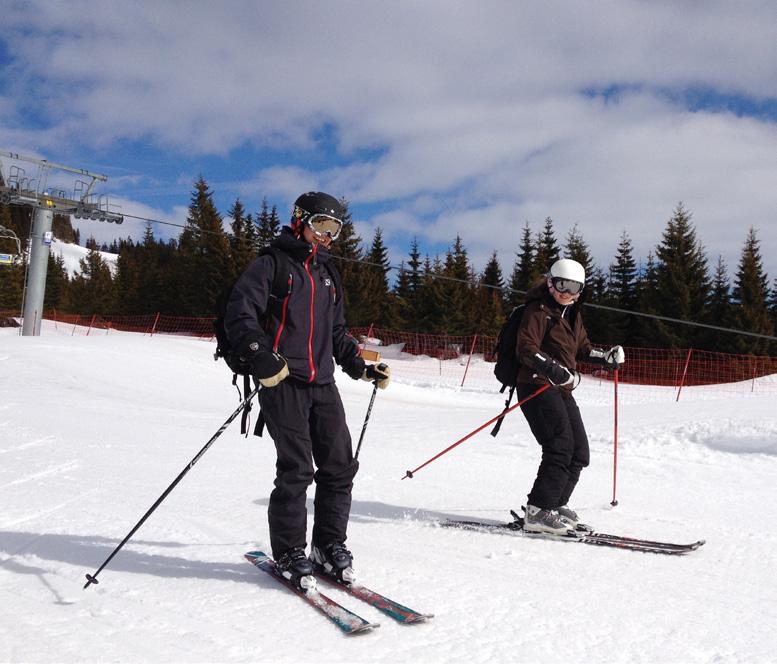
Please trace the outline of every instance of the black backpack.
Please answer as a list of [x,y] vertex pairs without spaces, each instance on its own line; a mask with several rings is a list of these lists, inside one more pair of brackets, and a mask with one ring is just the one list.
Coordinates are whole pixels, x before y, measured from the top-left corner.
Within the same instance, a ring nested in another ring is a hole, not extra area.
[[[517,380],[520,364],[517,355],[518,332],[522,318],[526,308],[524,303],[514,308],[500,330],[494,349],[495,360],[494,373],[501,385],[500,394],[509,388],[509,393],[502,416],[498,419],[491,433],[492,436],[496,436],[500,429],[506,412],[508,410],[517,385]],[[550,318],[548,329],[555,322]]]
[[494,368],[494,373],[497,379],[502,385],[500,392],[504,392],[509,387],[515,389],[519,367],[516,351],[518,331],[526,305],[522,304],[514,308],[503,325],[498,335],[494,350],[496,361]]

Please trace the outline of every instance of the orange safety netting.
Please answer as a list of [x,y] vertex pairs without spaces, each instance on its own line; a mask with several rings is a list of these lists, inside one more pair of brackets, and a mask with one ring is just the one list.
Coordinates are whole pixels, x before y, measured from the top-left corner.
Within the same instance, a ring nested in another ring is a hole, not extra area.
[[[665,349],[624,347],[628,359],[619,372],[619,382],[633,385],[683,387],[753,382],[764,377],[777,375],[777,357],[728,354],[692,349]],[[456,336],[415,333],[371,327],[351,329],[351,333],[362,342],[395,357],[402,353],[418,356],[423,355],[440,360],[440,376],[444,361],[457,360],[454,364],[461,367],[461,386],[469,379],[476,384],[486,379],[494,381],[491,373],[496,337],[481,335]],[[65,314],[53,310],[44,312],[44,319],[54,322],[56,328],[74,335],[85,335],[115,331],[142,333],[147,335],[164,334],[191,336],[209,340],[214,339],[213,318],[181,317],[154,314],[127,316]],[[604,380],[611,380],[611,374],[594,365],[583,363],[577,367],[581,373]],[[18,324],[18,312],[0,312],[0,326]],[[760,390],[777,391],[777,381],[770,379],[759,383]],[[469,358],[478,358],[470,370]],[[467,371],[473,374],[467,380]]]

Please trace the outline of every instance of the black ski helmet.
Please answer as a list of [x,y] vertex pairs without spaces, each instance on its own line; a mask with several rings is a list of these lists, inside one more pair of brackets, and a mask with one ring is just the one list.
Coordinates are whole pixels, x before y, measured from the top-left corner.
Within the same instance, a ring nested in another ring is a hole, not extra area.
[[326,193],[312,191],[300,195],[295,202],[291,222],[292,230],[297,234],[301,232],[302,227],[310,216],[318,214],[326,215],[341,221],[345,213],[343,205],[334,197]]

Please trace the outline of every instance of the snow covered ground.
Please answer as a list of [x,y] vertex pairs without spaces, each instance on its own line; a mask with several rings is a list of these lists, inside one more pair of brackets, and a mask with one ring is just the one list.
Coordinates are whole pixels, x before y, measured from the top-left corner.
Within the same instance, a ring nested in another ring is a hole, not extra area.
[[[266,507],[274,473],[274,455],[270,439],[242,438],[234,422],[99,577],[101,584],[82,591],[86,572],[93,572],[236,407],[237,398],[224,365],[212,362],[212,343],[185,338],[123,334],[73,337],[47,323],[41,338],[19,337],[16,330],[0,328],[0,661],[17,662],[622,662],[777,662],[777,536],[771,522],[777,497],[777,423],[772,397],[732,397],[674,402],[672,390],[664,403],[627,400],[620,409],[618,507],[612,509],[612,405],[587,381],[576,392],[591,439],[592,463],[582,478],[572,504],[599,530],[674,541],[708,540],[704,548],[682,558],[439,528],[434,523],[447,516],[501,519],[523,502],[535,474],[540,452],[519,412],[509,416],[497,439],[484,431],[403,482],[401,476],[499,412],[504,398],[494,393],[409,384],[402,377],[403,360],[393,361],[395,382],[377,396],[360,457],[349,538],[362,580],[374,589],[436,617],[426,625],[402,626],[354,599],[332,592],[344,605],[383,626],[374,632],[347,638],[309,607],[243,560],[244,551],[268,547]],[[358,438],[372,387],[337,373],[354,439]]]

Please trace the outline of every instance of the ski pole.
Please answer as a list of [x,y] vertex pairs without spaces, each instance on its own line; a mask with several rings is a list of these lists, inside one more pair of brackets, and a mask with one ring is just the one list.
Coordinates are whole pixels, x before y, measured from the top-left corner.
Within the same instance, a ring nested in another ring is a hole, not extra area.
[[400,479],[413,478],[415,473],[421,469],[468,439],[500,418],[502,418],[514,410],[543,392],[551,386],[549,383],[542,386],[536,391],[524,399],[497,415],[437,454],[413,470],[406,471],[406,475]]
[[611,502],[611,506],[617,506],[618,502],[616,498],[617,461],[618,431],[618,369],[616,368],[613,373],[614,381],[614,445],[613,468],[613,497]]
[[359,455],[360,449],[363,441],[367,426],[375,399],[378,388],[378,384],[377,380],[373,381],[374,386],[369,404],[356,450],[354,457],[354,460],[357,460]]
[[103,570],[146,520],[155,510],[204,454],[229,425],[249,403],[258,392],[260,388],[256,387],[241,403],[218,430],[180,473],[126,536],[101,565],[94,574],[86,574],[87,582],[84,586],[84,590],[93,583],[98,584],[97,576]]

